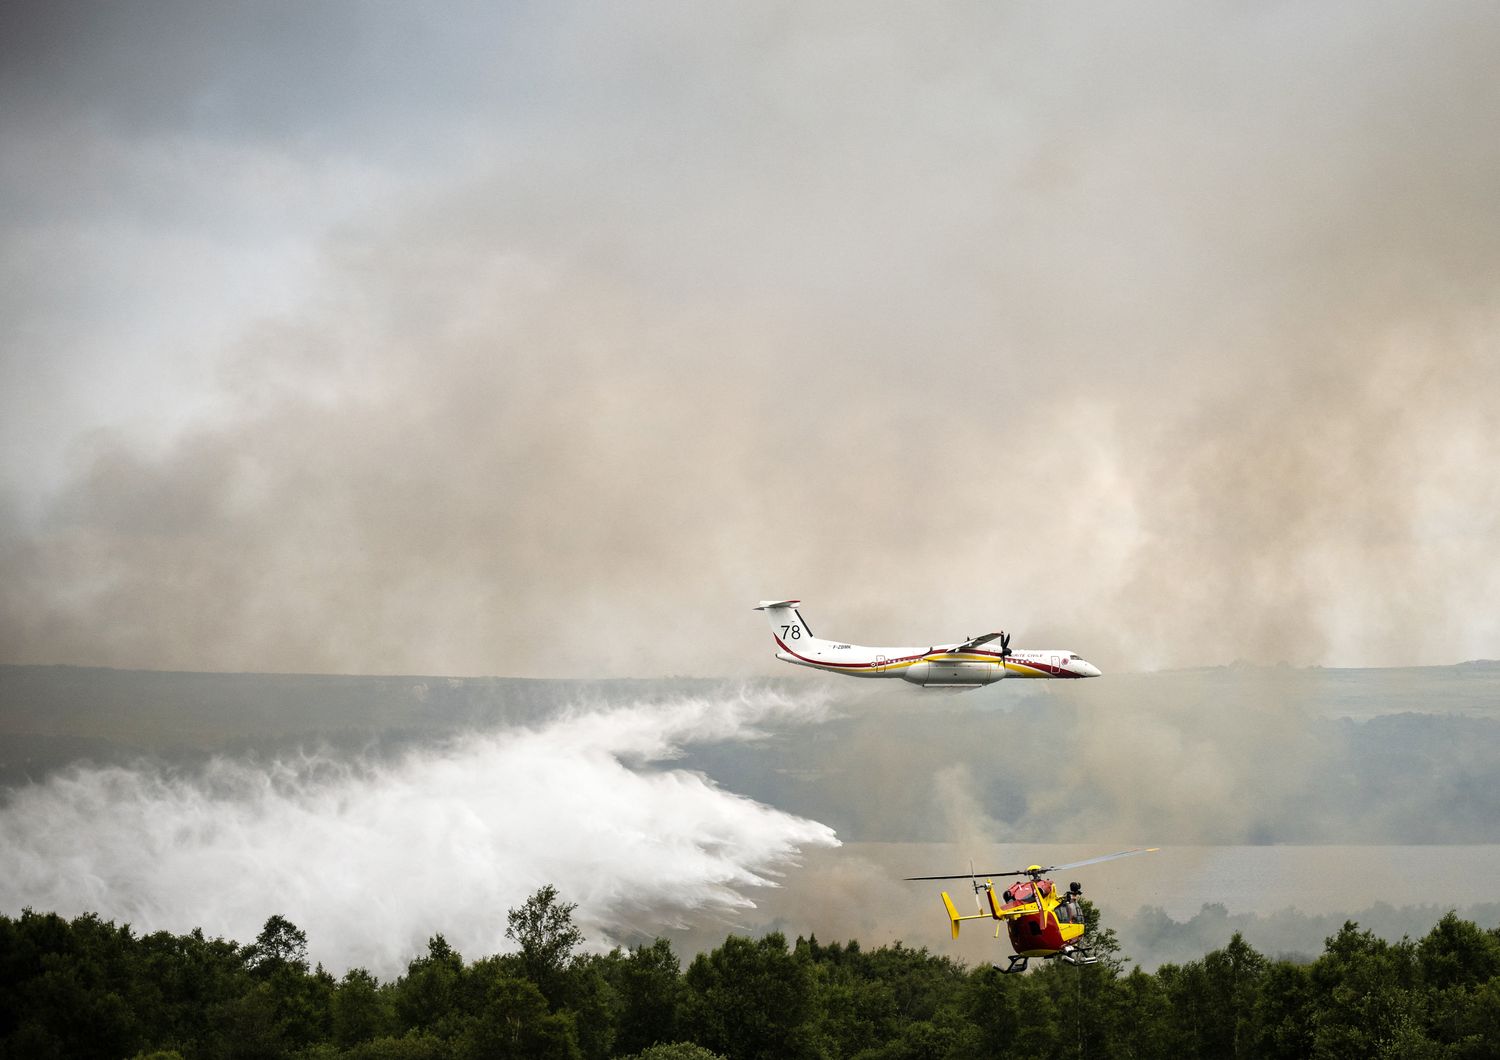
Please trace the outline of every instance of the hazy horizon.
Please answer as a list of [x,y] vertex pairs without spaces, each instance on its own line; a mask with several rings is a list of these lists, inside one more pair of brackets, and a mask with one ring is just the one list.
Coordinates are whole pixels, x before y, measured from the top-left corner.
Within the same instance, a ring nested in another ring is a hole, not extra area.
[[[1357,913],[1386,935],[1427,931],[1434,902],[1500,924],[1500,801],[1485,790],[1500,754],[1500,715],[1489,668],[1424,670],[1399,694],[1378,671],[1330,686],[1313,674],[1250,670],[1047,685],[1035,681],[954,696],[809,674],[809,681],[590,681],[171,674],[0,666],[0,840],[13,868],[0,888],[0,908],[93,912],[149,930],[202,928],[245,940],[275,911],[306,929],[319,959],[341,968],[361,963],[389,977],[437,931],[471,956],[503,949],[503,913],[545,882],[558,885],[596,947],[667,937],[686,954],[717,945],[725,933],[787,932],[879,944],[900,940],[973,961],[996,959],[985,931],[949,945],[933,887],[900,882],[903,876],[962,869],[972,857],[994,870],[1151,844],[1160,853],[1074,872],[1134,957],[1148,966],[1223,944],[1234,929],[1268,952],[1315,952],[1317,937]],[[1406,870],[1415,862],[1443,865],[1444,886]],[[361,911],[380,909],[378,931]]]

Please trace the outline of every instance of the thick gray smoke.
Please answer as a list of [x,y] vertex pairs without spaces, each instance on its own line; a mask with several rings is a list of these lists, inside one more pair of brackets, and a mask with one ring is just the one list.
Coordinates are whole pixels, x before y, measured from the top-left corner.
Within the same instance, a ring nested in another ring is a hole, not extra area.
[[437,931],[472,957],[505,949],[506,912],[544,883],[557,885],[595,946],[689,924],[731,925],[754,908],[754,896],[798,860],[799,851],[839,845],[831,829],[724,790],[699,773],[649,766],[675,756],[684,743],[756,739],[768,723],[780,726],[822,718],[819,702],[758,692],[734,698],[702,698],[576,711],[540,727],[476,734],[384,764],[309,757],[260,764],[218,758],[206,769],[183,774],[143,768],[81,768],[19,791],[0,811],[0,843],[7,867],[0,879],[0,908],[13,912],[25,906],[74,914],[91,909],[144,930],[202,928],[242,940],[252,939],[267,916],[280,912],[308,931],[314,954],[333,968],[360,965],[391,975]]
[[[110,394],[137,402],[127,431],[73,438],[73,473],[15,509],[0,546],[0,658],[173,668],[544,675],[736,672],[764,653],[745,605],[767,595],[802,595],[846,636],[892,643],[999,627],[1081,651],[1108,670],[1241,659],[1342,664],[1437,662],[1495,654],[1500,441],[1499,328],[1499,10],[1493,4],[1276,7],[1162,2],[1081,17],[1058,7],[698,9],[630,5],[397,21],[369,6],[249,26],[228,12],[160,22],[122,10],[96,28],[17,18],[18,61],[7,74],[7,277],[4,354],[26,446],[63,444],[23,399],[36,378],[112,379],[118,356],[145,348],[204,384],[185,414],[172,386],[139,393],[141,372]],[[147,251],[204,244],[276,268],[287,290],[250,307],[161,294],[201,259]],[[183,303],[224,309],[196,331],[178,320]],[[391,53],[414,82],[389,83]],[[160,291],[135,263],[167,269]],[[162,42],[167,23],[191,46]]]

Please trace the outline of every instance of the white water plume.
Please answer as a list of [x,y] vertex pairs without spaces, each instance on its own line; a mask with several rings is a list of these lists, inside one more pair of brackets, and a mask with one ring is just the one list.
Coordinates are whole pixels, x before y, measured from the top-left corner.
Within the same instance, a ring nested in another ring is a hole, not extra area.
[[745,890],[772,885],[804,847],[838,846],[832,829],[729,792],[696,772],[647,766],[673,758],[686,743],[756,739],[768,724],[819,721],[823,703],[762,691],[576,709],[540,726],[475,734],[382,763],[313,756],[263,763],[217,758],[202,770],[177,776],[154,767],[81,768],[18,792],[0,812],[1,908],[13,915],[24,906],[71,915],[90,910],[145,930],[193,928],[248,942],[271,913],[282,913],[308,932],[311,956],[336,969],[357,965],[392,975],[438,931],[470,958],[506,949],[506,912],[543,884],[555,884],[593,945],[706,918],[730,918],[753,905]]

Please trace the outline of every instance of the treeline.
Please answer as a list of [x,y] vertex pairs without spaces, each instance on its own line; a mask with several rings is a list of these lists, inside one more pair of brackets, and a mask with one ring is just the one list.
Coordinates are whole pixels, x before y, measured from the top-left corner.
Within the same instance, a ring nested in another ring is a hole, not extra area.
[[1449,910],[1481,926],[1500,926],[1500,903],[1488,902],[1456,907],[1437,904],[1395,906],[1379,901],[1358,911],[1341,914],[1313,913],[1290,907],[1263,913],[1244,911],[1232,913],[1221,903],[1204,903],[1196,913],[1180,921],[1159,907],[1143,906],[1129,916],[1112,922],[1133,958],[1149,968],[1167,962],[1187,963],[1219,945],[1238,932],[1264,953],[1303,963],[1311,962],[1329,936],[1336,934],[1348,918],[1383,939],[1422,935]]
[[29,911],[0,919],[0,1057],[347,1058],[405,1060],[487,1057],[688,1060],[711,1058],[962,1058],[1007,1054],[1031,1057],[1500,1057],[1500,929],[1485,931],[1450,912],[1421,940],[1389,943],[1347,922],[1310,963],[1269,960],[1236,936],[1200,960],[1126,972],[1112,932],[1100,929],[1095,909],[1086,909],[1100,963],[1082,968],[1052,963],[1009,977],[899,944],[871,950],[808,939],[730,937],[683,968],[666,940],[601,955],[584,953],[570,907],[548,886],[510,913],[508,934],[516,951],[467,961],[438,935],[395,981],[383,982],[361,968],[337,978],[308,961],[305,933],[275,915],[252,944],[161,931],[143,936],[89,914],[73,920]]

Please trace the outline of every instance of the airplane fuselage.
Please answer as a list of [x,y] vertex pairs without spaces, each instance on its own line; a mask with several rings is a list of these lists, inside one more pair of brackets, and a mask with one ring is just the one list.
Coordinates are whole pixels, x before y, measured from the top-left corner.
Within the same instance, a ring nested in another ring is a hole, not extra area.
[[793,601],[779,601],[759,607],[770,614],[778,659],[796,665],[865,678],[896,678],[925,687],[969,687],[989,684],[1007,678],[1080,678],[1098,676],[1100,671],[1075,653],[1061,649],[1012,649],[1007,653],[967,643],[929,646],[872,647],[812,637]]

